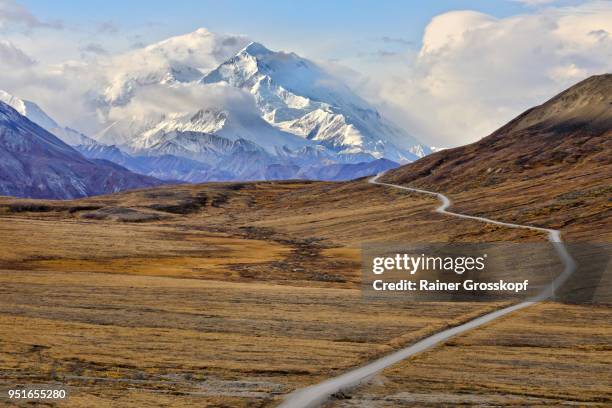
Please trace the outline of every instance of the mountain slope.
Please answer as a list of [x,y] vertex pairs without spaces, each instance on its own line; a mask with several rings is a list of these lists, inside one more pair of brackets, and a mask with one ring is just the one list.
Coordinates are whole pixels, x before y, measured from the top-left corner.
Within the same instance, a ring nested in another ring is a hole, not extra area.
[[0,102],[3,102],[15,109],[19,113],[32,121],[47,130],[59,127],[59,125],[50,117],[35,103],[21,99],[0,89]]
[[10,106],[19,113],[49,132],[56,136],[66,143],[73,146],[80,145],[89,145],[97,143],[94,140],[75,130],[68,127],[64,127],[60,125],[40,108],[36,103],[22,99],[10,94],[6,91],[0,90],[0,102],[3,102]]
[[352,153],[365,152],[377,157],[383,157],[404,162],[414,160],[429,152],[428,148],[401,130],[381,116],[378,112],[350,90],[341,82],[312,62],[293,53],[275,52],[258,43],[251,43],[237,54],[206,75],[201,82],[207,84],[223,82],[249,92],[254,96],[263,118],[276,127],[304,138],[315,141],[341,153]]
[[[220,35],[201,29],[191,33],[171,38],[124,54],[101,59],[90,69],[104,72],[88,92],[88,106],[96,109],[95,116],[101,122],[92,126],[93,139],[75,130],[58,124],[34,103],[0,92],[0,98],[34,122],[90,158],[105,158],[135,171],[169,180],[187,181],[277,179],[283,177],[322,177],[326,174],[333,178],[333,169],[342,167],[342,179],[364,176],[364,169],[377,170],[377,165],[367,166],[362,164],[382,158],[399,163],[412,161],[429,153],[429,149],[391,123],[345,85],[316,64],[293,53],[274,52],[257,43],[249,43],[245,37]],[[149,160],[145,158],[162,156],[164,160]],[[343,166],[350,163],[360,166]]]
[[115,164],[105,161],[88,160],[78,152],[3,102],[0,102],[0,194],[22,197],[63,199],[110,193],[133,188],[155,186],[163,183],[153,178],[135,174]]
[[156,156],[133,156],[126,153],[113,145],[111,146],[98,144],[94,145],[81,145],[74,147],[87,158],[107,160],[120,165],[128,169],[133,172],[150,176],[165,180],[177,181],[177,180],[197,183],[214,179],[219,174],[211,170],[211,166],[187,158],[164,154]]
[[291,148],[298,148],[308,144],[308,142],[290,133],[281,131],[271,126],[257,115],[229,110],[207,110],[200,110],[194,114],[173,115],[173,117],[160,122],[131,141],[128,145],[135,150],[151,148],[166,138],[169,133],[175,132],[188,132],[201,134],[203,146],[197,146],[198,138],[192,138],[192,149],[201,149],[206,147],[208,135],[212,134],[230,141],[247,140],[265,149],[270,153],[274,153],[276,146],[285,146]]
[[612,73],[591,77],[577,84],[541,105],[530,109],[490,135],[471,145],[441,151],[388,173],[382,180],[445,192],[453,196],[457,208],[469,213],[484,213],[493,218],[526,224],[544,225],[555,228],[568,228],[580,236],[589,230],[610,236],[610,210],[608,200],[611,194],[612,156]]
[[[339,156],[360,156],[360,161],[384,158],[403,163],[413,161],[429,153],[430,149],[383,117],[378,111],[353,92],[343,83],[316,64],[293,53],[275,52],[254,41],[246,46],[244,37],[224,37],[200,29],[192,33],[172,38],[112,59],[106,86],[91,93],[100,95],[96,101],[98,111],[106,119],[94,137],[97,141],[137,150],[148,149],[157,139],[173,131],[213,134],[231,140],[246,139],[262,147],[272,154],[286,146],[294,150],[306,146],[323,146],[338,158],[335,162],[347,162]],[[150,105],[160,100],[177,101],[171,104]]]

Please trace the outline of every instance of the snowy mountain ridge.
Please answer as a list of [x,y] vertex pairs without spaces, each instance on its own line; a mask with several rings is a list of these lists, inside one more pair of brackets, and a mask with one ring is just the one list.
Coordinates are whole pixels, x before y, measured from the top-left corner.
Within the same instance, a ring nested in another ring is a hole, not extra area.
[[384,118],[373,108],[342,83],[312,62],[293,53],[275,52],[256,42],[252,42],[203,78],[200,83],[209,84],[223,82],[251,93],[254,97],[263,118],[274,127],[284,131],[321,144],[340,153],[368,153],[376,158],[385,157],[398,161],[412,161],[429,153],[429,149]]
[[[153,87],[164,87],[170,92],[184,92],[186,99],[211,93],[207,86],[217,85],[216,92],[219,88],[232,89],[249,94],[255,103],[253,115],[247,110],[234,111],[232,103],[220,100],[217,106],[212,105],[169,108],[161,114],[143,114],[110,120],[95,137],[101,143],[124,145],[131,149],[142,149],[155,144],[165,131],[213,133],[234,140],[242,138],[260,145],[270,152],[285,145],[295,148],[310,144],[324,146],[338,155],[368,154],[371,160],[385,158],[398,162],[411,162],[431,152],[429,148],[382,116],[379,112],[340,81],[315,63],[296,54],[273,51],[256,42],[246,43],[245,37],[221,37],[201,28],[192,33],[171,38],[120,57],[114,74],[109,75],[108,84],[102,91],[102,111],[110,112],[114,107],[138,104],[138,92]],[[137,68],[124,68],[123,60],[137,60],[152,63],[136,64]],[[228,115],[232,120],[221,120],[215,115]],[[192,57],[199,54],[206,55],[205,59]],[[191,118],[198,114],[202,115],[196,122]],[[216,112],[205,116],[200,112]],[[255,113],[261,121],[253,117]]]
[[5,103],[17,111],[17,112],[31,120],[47,130],[60,127],[59,125],[42,110],[37,104],[17,97],[3,90],[0,90],[0,101]]
[[59,138],[64,142],[70,145],[87,145],[96,144],[96,141],[69,127],[63,127],[43,111],[36,103],[19,98],[5,91],[0,90],[0,102],[3,102],[14,109],[19,113],[49,132]]
[[[0,194],[21,197],[64,199],[81,197],[91,195],[111,193],[133,188],[154,186],[164,184],[159,180],[131,172],[122,167],[104,160],[90,160],[49,132],[4,102],[0,101]],[[27,110],[32,105],[16,103]],[[35,110],[30,110],[30,114],[40,114]]]
[[221,35],[199,30],[100,61],[102,76],[87,93],[100,121],[89,137],[56,122],[34,103],[17,98],[7,93],[0,93],[0,100],[5,100],[33,121],[90,158],[114,161],[133,171],[163,179],[196,182],[211,180],[248,180],[290,178],[343,178],[416,160],[431,152],[429,148],[390,122],[373,107],[319,65],[294,53],[273,51],[260,44],[239,36]]

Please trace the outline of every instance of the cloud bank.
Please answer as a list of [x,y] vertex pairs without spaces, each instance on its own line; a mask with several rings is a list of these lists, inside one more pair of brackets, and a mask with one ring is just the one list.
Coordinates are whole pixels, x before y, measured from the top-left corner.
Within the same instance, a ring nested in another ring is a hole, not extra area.
[[14,44],[9,41],[5,40],[0,40],[0,61],[2,61],[2,65],[8,68],[21,68],[28,67],[35,64],[35,60],[29,56],[23,51],[15,46]]
[[175,84],[171,86],[166,86],[159,84],[152,85],[140,88],[126,105],[111,107],[107,117],[112,121],[118,121],[134,117],[142,118],[153,117],[161,117],[169,113],[194,113],[200,110],[226,110],[251,116],[258,116],[258,112],[252,95],[239,89],[222,83],[214,84]]
[[527,108],[543,102],[561,90],[590,75],[612,71],[612,4],[605,2],[593,2],[576,7],[548,8],[530,13],[499,19],[476,11],[453,11],[434,17],[426,27],[420,51],[411,60],[409,56],[386,67],[385,81],[368,81],[365,91],[408,129],[435,145],[454,146],[473,141],[485,136]]

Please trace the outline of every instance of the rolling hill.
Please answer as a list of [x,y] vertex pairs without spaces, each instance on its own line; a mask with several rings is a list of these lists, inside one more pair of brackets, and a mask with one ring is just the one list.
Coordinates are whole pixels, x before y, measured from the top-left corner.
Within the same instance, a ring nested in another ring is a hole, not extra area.
[[383,181],[428,189],[447,193],[453,197],[456,209],[473,214],[487,214],[492,218],[564,229],[577,236],[594,238],[598,234],[610,235],[609,230],[612,160],[612,73],[588,78],[540,105],[528,110],[490,135],[473,144],[434,153],[418,161],[391,171],[383,177]]

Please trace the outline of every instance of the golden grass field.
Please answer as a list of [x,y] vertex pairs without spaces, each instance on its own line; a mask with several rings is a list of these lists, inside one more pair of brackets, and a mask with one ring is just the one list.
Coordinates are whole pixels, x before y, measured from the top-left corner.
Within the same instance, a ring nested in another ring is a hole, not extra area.
[[329,404],[334,407],[445,406],[599,406],[610,406],[612,399],[612,353],[610,347],[612,340],[612,327],[609,307],[566,306],[550,303],[534,306],[496,321],[484,327],[459,336],[440,346],[385,370],[368,384],[354,390],[350,399],[338,399]]
[[[0,363],[0,389],[16,383],[68,384],[72,398],[58,406],[90,407],[275,406],[290,390],[329,378],[439,330],[499,307],[494,304],[413,304],[364,301],[360,291],[360,245],[365,242],[424,242],[541,241],[545,238],[537,232],[500,227],[469,220],[451,219],[431,211],[438,203],[430,198],[357,181],[346,183],[272,182],[171,186],[71,201],[40,201],[0,198]],[[385,382],[371,394],[370,386],[356,391],[359,398],[374,400],[379,393],[431,389],[431,379],[447,370],[457,391],[469,390],[478,374],[478,360],[496,359],[509,345],[503,342],[480,345],[484,337],[498,338],[497,325],[518,325],[529,333],[541,329],[537,339],[542,363],[555,369],[531,369],[507,353],[497,364],[500,372],[512,369],[514,363],[522,367],[515,380],[529,376],[528,386],[544,390],[548,380],[566,389],[563,395],[546,395],[554,401],[593,401],[595,392],[610,400],[603,376],[591,392],[571,384],[576,366],[560,364],[555,342],[545,335],[547,328],[530,314],[538,312],[549,325],[575,334],[577,340],[560,351],[581,361],[580,369],[600,369],[610,362],[610,309],[598,310],[579,332],[566,325],[565,317],[584,309],[570,306],[539,306],[476,331],[391,369],[401,378],[405,370],[418,373],[422,387],[413,389],[399,379]],[[500,387],[502,402],[525,395],[505,384],[513,378],[488,376],[490,387]],[[597,336],[596,346],[585,350],[580,339]],[[455,370],[456,361],[471,362],[472,370]]]
[[[411,305],[364,302],[358,287],[360,271],[359,244],[364,241],[419,238],[442,241],[458,236],[474,240],[483,234],[499,240],[508,232],[469,221],[454,221],[455,232],[441,226],[429,213],[433,200],[397,193],[361,182],[349,184],[287,182],[234,185],[182,186],[132,192],[68,202],[3,199],[1,204],[0,287],[0,352],[1,384],[59,382],[70,385],[72,396],[66,406],[274,406],[289,391],[331,376],[439,330],[495,308],[492,304],[467,304],[459,310],[446,304]],[[357,193],[362,200],[348,200]]]

